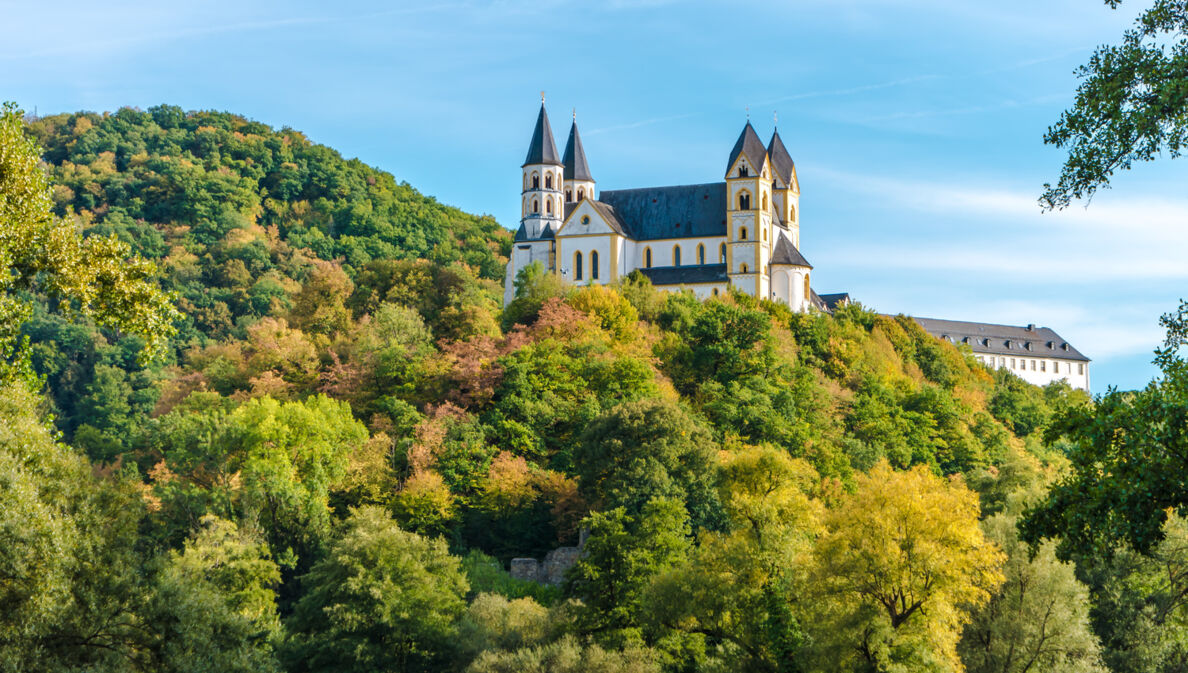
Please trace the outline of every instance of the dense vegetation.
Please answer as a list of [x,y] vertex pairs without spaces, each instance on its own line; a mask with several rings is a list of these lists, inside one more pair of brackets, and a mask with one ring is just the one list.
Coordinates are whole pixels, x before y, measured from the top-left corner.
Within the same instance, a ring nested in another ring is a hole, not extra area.
[[[785,306],[734,294],[708,301],[656,290],[638,275],[612,287],[570,287],[534,266],[519,275],[515,301],[501,308],[499,283],[509,234],[493,222],[441,206],[388,176],[305,140],[231,115],[160,109],[46,117],[26,126],[43,144],[53,191],[38,221],[76,223],[84,242],[103,240],[142,273],[117,285],[144,293],[155,262],[161,286],[173,292],[181,314],[137,331],[138,316],[67,310],[84,300],[45,281],[4,288],[5,300],[29,305],[26,314],[0,318],[11,330],[0,410],[0,669],[61,671],[597,671],[1171,671],[1188,659],[1185,582],[1188,526],[1173,516],[1148,557],[1116,547],[1058,558],[1054,542],[1030,548],[1015,531],[1018,519],[1065,469],[1075,438],[1059,419],[1094,413],[1090,398],[1063,385],[1035,388],[925,334],[914,322],[851,306],[830,315],[790,313]],[[513,580],[505,562],[575,542],[583,527],[590,533],[582,556],[560,589]],[[0,184],[0,194],[41,194],[37,182]],[[9,215],[0,199],[4,225],[21,229],[30,214]],[[20,120],[10,112],[2,128],[19,138]],[[165,356],[147,360],[144,344],[160,342]]]

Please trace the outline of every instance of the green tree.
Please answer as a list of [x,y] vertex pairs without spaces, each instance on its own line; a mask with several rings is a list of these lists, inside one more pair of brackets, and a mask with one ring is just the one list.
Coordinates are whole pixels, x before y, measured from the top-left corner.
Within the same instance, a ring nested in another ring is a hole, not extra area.
[[360,673],[410,673],[439,670],[452,652],[458,621],[465,607],[467,583],[456,558],[448,554],[444,541],[427,539],[401,530],[382,508],[367,506],[354,510],[326,554],[301,580],[304,592],[287,624],[291,633],[286,658],[291,671],[356,671]]
[[503,330],[510,330],[515,324],[529,324],[534,321],[541,308],[549,298],[564,296],[567,290],[559,276],[547,272],[539,262],[534,262],[519,270],[514,281],[515,292],[513,300],[504,308],[502,322]]
[[[1177,158],[1188,142],[1188,44],[1181,38],[1188,29],[1188,14],[1182,0],[1156,0],[1124,35],[1121,44],[1098,47],[1088,62],[1076,71],[1082,81],[1073,106],[1045,133],[1044,142],[1070,151],[1057,185],[1046,184],[1040,203],[1046,209],[1067,207],[1073,199],[1090,198],[1100,187],[1106,187],[1116,171],[1129,169],[1134,162],[1149,161],[1164,153]],[[1112,8],[1116,8],[1122,0],[1104,0]]]
[[683,561],[690,548],[687,512],[678,500],[658,499],[648,502],[637,515],[628,514],[622,507],[603,513],[594,513],[585,522],[590,532],[581,557],[570,570],[566,582],[566,591],[584,602],[578,619],[578,628],[594,635],[605,643],[639,642],[641,621],[646,588],[656,575]]
[[270,560],[267,545],[253,535],[242,532],[233,523],[208,516],[201,521],[201,527],[180,552],[171,552],[158,578],[148,611],[148,621],[158,638],[154,648],[164,670],[180,673],[203,673],[217,671],[256,673],[280,670],[272,648],[281,635],[274,588],[280,581],[278,566]]
[[659,673],[661,668],[654,653],[645,648],[634,645],[621,650],[607,650],[594,643],[583,646],[575,637],[567,636],[556,642],[547,645],[510,651],[486,651],[466,669],[466,673]]
[[581,493],[597,509],[610,510],[621,506],[629,516],[637,515],[648,502],[656,498],[673,498],[686,506],[695,527],[721,527],[722,514],[715,487],[716,447],[708,430],[677,404],[656,399],[646,399],[614,407],[596,418],[587,428],[575,450],[574,461]]
[[1098,640],[1090,629],[1088,588],[1076,579],[1074,566],[1057,561],[1052,543],[1045,545],[1032,558],[1027,545],[1019,539],[1014,515],[999,513],[982,523],[989,539],[997,543],[1008,556],[1003,569],[1006,581],[990,601],[974,613],[962,636],[958,651],[968,673],[1094,673],[1103,671]]
[[732,529],[725,533],[702,533],[689,561],[660,573],[648,589],[645,602],[648,621],[678,632],[707,638],[712,652],[724,670],[785,672],[804,670],[803,653],[805,638],[800,622],[806,607],[800,603],[805,578],[801,569],[809,565],[813,539],[820,529],[821,506],[807,495],[818,477],[806,462],[790,459],[782,450],[755,446],[732,456],[723,467],[720,487]]
[[1123,392],[1111,389],[1092,406],[1069,406],[1053,423],[1049,438],[1065,437],[1071,444],[1068,452],[1071,465],[1066,475],[1052,487],[1046,499],[1026,513],[1022,526],[1025,539],[1034,544],[1045,538],[1059,538],[1062,555],[1107,556],[1117,545],[1130,545],[1142,553],[1151,550],[1162,538],[1169,511],[1188,516],[1188,405],[1188,362],[1180,354],[1181,347],[1188,342],[1188,303],[1183,303],[1177,313],[1164,315],[1161,323],[1168,328],[1164,347],[1157,352],[1156,363],[1164,374],[1141,391]]

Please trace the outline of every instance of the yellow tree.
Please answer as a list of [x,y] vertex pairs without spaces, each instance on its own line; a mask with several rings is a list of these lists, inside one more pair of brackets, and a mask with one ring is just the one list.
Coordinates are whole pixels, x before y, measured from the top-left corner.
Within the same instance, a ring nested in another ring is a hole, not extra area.
[[815,671],[875,671],[891,673],[950,672],[963,670],[955,647],[972,609],[987,602],[1005,579],[1001,570],[1006,557],[996,545],[984,537],[978,521],[978,497],[961,482],[942,479],[921,466],[908,471],[894,471],[884,460],[858,479],[857,489],[824,517],[827,531],[817,542],[813,572],[816,614],[809,624],[820,660]]

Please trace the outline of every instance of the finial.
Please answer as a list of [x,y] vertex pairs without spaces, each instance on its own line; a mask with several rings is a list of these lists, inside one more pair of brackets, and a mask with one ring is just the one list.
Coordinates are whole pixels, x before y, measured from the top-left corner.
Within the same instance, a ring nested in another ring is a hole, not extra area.
[[778,111],[773,111],[773,125],[778,125]]
[[540,95],[542,104],[546,103],[545,102],[545,91],[541,90],[543,91],[540,91]]
[[572,108],[572,113],[573,121],[576,122],[576,108]]
[[750,119],[749,112],[749,105],[747,105],[745,106],[746,118],[749,123],[749,117]]

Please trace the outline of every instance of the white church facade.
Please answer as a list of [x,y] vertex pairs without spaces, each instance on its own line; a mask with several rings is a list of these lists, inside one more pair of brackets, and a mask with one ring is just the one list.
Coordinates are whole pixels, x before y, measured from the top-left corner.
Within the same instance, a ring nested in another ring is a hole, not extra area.
[[727,159],[723,181],[703,184],[597,191],[575,120],[562,156],[558,154],[543,101],[522,171],[521,217],[505,279],[505,302],[511,300],[517,272],[534,261],[572,283],[610,283],[638,269],[659,287],[688,289],[705,298],[733,287],[755,296],[781,301],[799,311],[826,304],[811,288],[811,266],[800,252],[799,189],[795,165],[776,130],[766,146],[748,121]]

